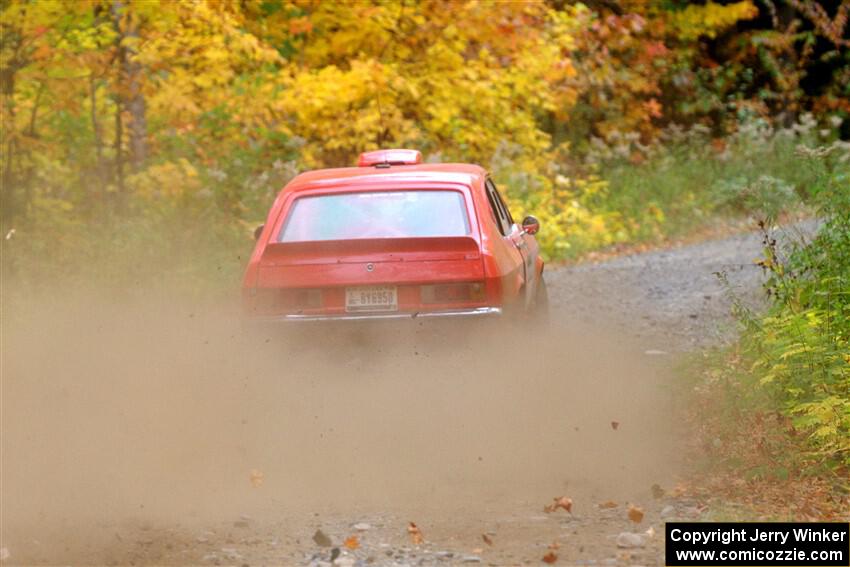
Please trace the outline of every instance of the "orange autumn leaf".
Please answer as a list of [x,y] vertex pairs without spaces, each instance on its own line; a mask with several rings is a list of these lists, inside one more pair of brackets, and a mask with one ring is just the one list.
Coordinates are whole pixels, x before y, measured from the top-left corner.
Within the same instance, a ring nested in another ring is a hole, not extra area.
[[564,509],[567,512],[571,513],[572,504],[572,500],[567,497],[563,496],[553,498],[553,503],[544,507],[544,512],[551,513],[555,511],[560,508]]
[[644,108],[648,115],[653,118],[658,118],[663,115],[662,110],[662,105],[654,98],[652,98],[644,103]]
[[348,538],[344,541],[344,546],[350,550],[354,550],[359,549],[360,545],[358,537],[353,535]]
[[264,473],[256,469],[252,469],[250,472],[249,479],[253,487],[259,487],[263,484],[264,480]]
[[422,533],[418,526],[413,522],[409,522],[407,530],[411,537],[411,539],[414,545],[419,545],[424,543],[424,538]]
[[643,519],[644,515],[644,511],[640,508],[630,504],[628,511],[628,517],[632,522],[636,523],[640,523]]
[[599,504],[599,508],[606,509],[615,508],[619,506],[616,502],[609,500],[610,501],[606,501]]
[[559,556],[552,551],[550,551],[542,558],[543,562],[549,564],[553,564],[557,561],[558,557]]
[[301,17],[297,18],[294,18],[289,21],[289,34],[296,35],[304,33],[308,33],[313,30],[313,25],[307,17]]

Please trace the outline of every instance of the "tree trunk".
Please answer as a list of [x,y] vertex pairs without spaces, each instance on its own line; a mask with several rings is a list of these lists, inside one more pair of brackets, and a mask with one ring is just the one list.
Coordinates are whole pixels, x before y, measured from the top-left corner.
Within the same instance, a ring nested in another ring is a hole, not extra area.
[[2,86],[3,122],[9,122],[3,125],[5,144],[2,167],[2,174],[0,178],[0,196],[2,220],[3,226],[12,221],[16,215],[18,207],[16,191],[16,173],[14,165],[14,159],[17,152],[16,135],[14,131],[15,114],[14,103],[12,99],[14,91],[14,74],[10,73],[6,76],[5,70],[1,82]]
[[118,57],[120,72],[119,89],[121,106],[129,113],[128,127],[129,131],[129,145],[130,161],[135,172],[143,166],[147,156],[146,133],[146,105],[142,91],[142,66],[136,59],[136,47],[139,37],[138,23],[122,0],[113,0],[111,8],[116,30],[118,35]]
[[2,120],[2,142],[4,146],[0,166],[0,223],[4,228],[20,214],[18,194],[18,173],[15,161],[19,160],[18,151],[17,133],[15,129],[16,112],[14,98],[17,70],[23,66],[23,62],[19,57],[22,42],[19,34],[13,33],[4,29],[3,48],[12,51],[16,55],[0,69],[0,116]]
[[124,178],[124,159],[122,147],[123,131],[123,124],[121,116],[122,112],[122,106],[120,97],[116,97],[114,146],[115,158],[115,175],[119,197],[122,201],[125,193]]
[[97,188],[96,193],[98,205],[102,207],[105,202],[106,194],[105,188],[107,175],[104,170],[103,149],[103,139],[102,132],[97,110],[97,93],[98,83],[93,72],[89,76],[90,102],[90,115],[92,132],[95,148],[95,162],[94,175]]

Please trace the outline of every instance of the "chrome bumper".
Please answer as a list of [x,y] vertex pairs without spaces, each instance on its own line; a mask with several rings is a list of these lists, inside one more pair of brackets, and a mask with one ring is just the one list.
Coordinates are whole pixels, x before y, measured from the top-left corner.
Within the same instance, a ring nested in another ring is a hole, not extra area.
[[497,307],[482,307],[480,308],[418,312],[400,312],[386,313],[382,312],[372,313],[350,313],[330,315],[303,315],[295,314],[261,317],[252,317],[251,320],[259,323],[327,321],[352,321],[420,319],[445,318],[457,318],[499,316],[502,314],[502,309]]

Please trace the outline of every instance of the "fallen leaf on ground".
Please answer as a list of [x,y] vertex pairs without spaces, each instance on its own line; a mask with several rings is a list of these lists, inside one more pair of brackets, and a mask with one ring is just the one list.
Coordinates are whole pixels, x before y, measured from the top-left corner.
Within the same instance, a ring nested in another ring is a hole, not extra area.
[[659,485],[658,484],[654,484],[651,488],[652,493],[654,498],[658,499],[662,498],[665,494],[666,491]]
[[249,478],[251,483],[253,487],[259,487],[263,484],[264,480],[264,476],[263,472],[256,469],[251,469]]
[[600,503],[599,506],[600,508],[605,509],[615,508],[619,505],[615,502],[610,500]]
[[542,558],[543,562],[547,563],[548,564],[553,564],[557,561],[558,557],[558,555],[551,551],[550,551]]
[[312,538],[315,543],[321,547],[332,547],[332,541],[321,529],[317,529]]
[[556,541],[553,541],[550,545],[549,543],[548,549],[552,550],[556,550],[560,548],[560,544]]
[[489,536],[486,534],[482,534],[482,538],[485,543],[492,546],[493,545],[493,541],[490,536]]
[[640,508],[633,505],[630,505],[628,509],[628,518],[635,523],[640,523],[644,516],[644,511]]
[[351,536],[344,541],[345,547],[351,550],[355,550],[360,547],[359,540],[357,536]]
[[412,541],[414,545],[419,545],[424,543],[424,538],[422,533],[418,526],[413,522],[409,522],[407,530],[411,537]]
[[553,498],[553,504],[544,506],[544,512],[551,513],[560,508],[562,508],[567,512],[571,513],[572,504],[572,500],[567,497],[563,496]]
[[618,421],[611,421],[611,425],[612,429],[617,430],[620,424]]

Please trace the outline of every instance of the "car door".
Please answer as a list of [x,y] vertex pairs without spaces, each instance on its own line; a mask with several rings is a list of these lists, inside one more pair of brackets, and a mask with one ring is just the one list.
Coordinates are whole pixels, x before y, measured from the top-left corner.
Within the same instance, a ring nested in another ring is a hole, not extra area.
[[492,180],[488,178],[485,183],[488,199],[495,215],[497,220],[497,225],[505,242],[512,251],[511,255],[522,277],[524,295],[522,299],[524,306],[528,306],[536,288],[535,264],[537,249],[535,240],[525,233],[521,229],[514,221],[506,204]]

